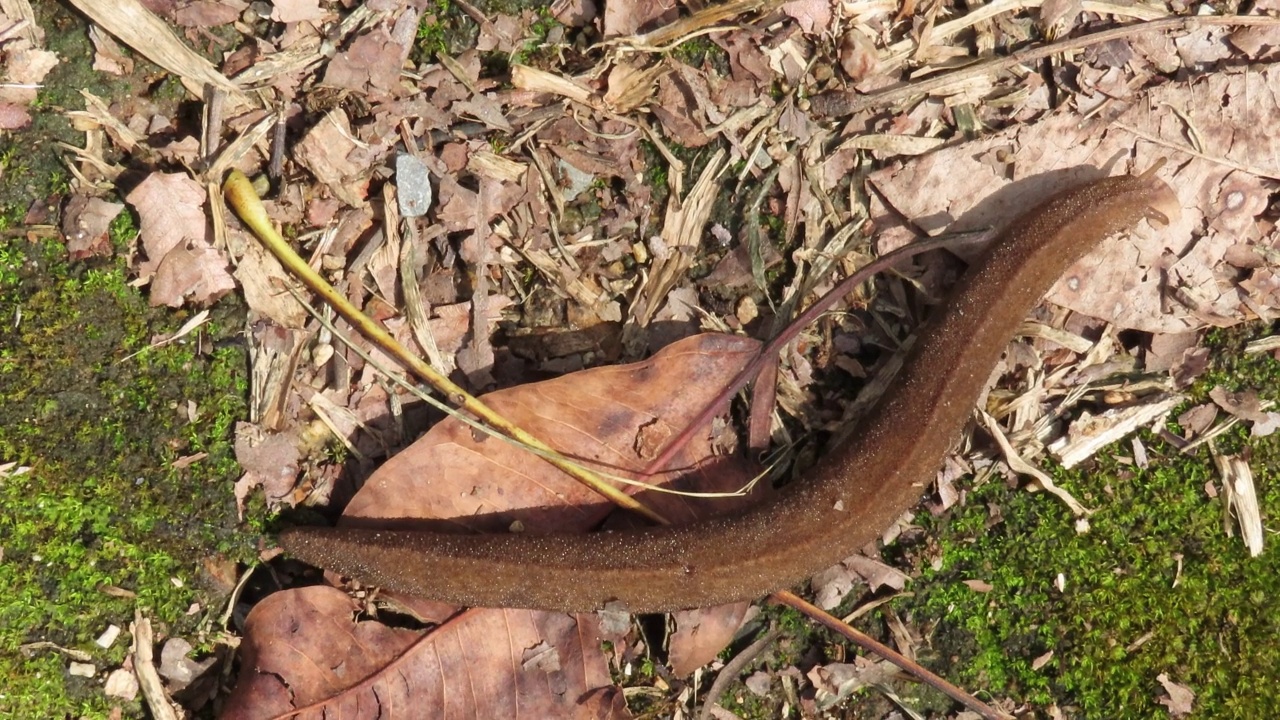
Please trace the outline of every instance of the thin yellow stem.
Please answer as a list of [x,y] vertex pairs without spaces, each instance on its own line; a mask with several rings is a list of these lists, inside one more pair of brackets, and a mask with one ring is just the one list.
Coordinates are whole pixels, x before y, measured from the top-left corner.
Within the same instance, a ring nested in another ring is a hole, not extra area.
[[668,524],[663,517],[588,470],[567,460],[546,444],[506,419],[434,369],[402,345],[378,324],[355,307],[307,264],[276,231],[248,178],[238,170],[232,170],[222,188],[228,204],[240,219],[289,271],[326,302],[355,328],[408,369],[436,389],[462,410],[471,413],[502,434],[539,451],[545,460],[620,506],[641,514],[657,523]]

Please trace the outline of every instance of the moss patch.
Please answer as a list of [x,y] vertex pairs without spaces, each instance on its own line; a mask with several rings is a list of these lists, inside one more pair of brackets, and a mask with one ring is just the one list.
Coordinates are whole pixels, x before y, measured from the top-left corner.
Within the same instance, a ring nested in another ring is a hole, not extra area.
[[[1169,710],[1157,701],[1165,693],[1156,677],[1162,674],[1194,691],[1197,717],[1233,718],[1266,717],[1280,704],[1280,687],[1268,681],[1280,664],[1280,615],[1271,608],[1280,589],[1280,554],[1271,546],[1259,557],[1250,559],[1240,539],[1224,535],[1222,497],[1210,498],[1204,484],[1220,482],[1206,450],[1188,458],[1151,436],[1142,437],[1152,464],[1145,470],[1127,464],[1128,441],[1109,448],[1088,471],[1061,474],[1060,481],[1088,506],[1097,510],[1085,535],[1074,532],[1074,520],[1062,505],[1047,495],[1025,493],[995,481],[972,490],[965,505],[941,519],[921,517],[928,541],[896,550],[902,559],[923,567],[912,597],[891,604],[928,635],[925,660],[934,669],[960,685],[992,697],[1011,697],[1043,708],[1055,703],[1072,717],[1167,719]],[[1211,338],[1219,366],[1193,393],[1202,398],[1214,383],[1251,386],[1274,398],[1280,366],[1272,357],[1240,356],[1241,333],[1218,333]],[[1280,485],[1275,484],[1276,438],[1249,439],[1241,427],[1234,437],[1218,444],[1250,449],[1263,519],[1280,516]],[[979,579],[993,588],[979,593],[964,582]]]
[[58,141],[80,146],[85,136],[73,130],[66,116],[67,110],[84,108],[81,89],[102,97],[108,97],[122,90],[124,83],[92,70],[92,48],[87,36],[85,22],[59,3],[33,3],[38,25],[46,30],[48,49],[56,53],[59,61],[46,78],[30,111],[32,122],[28,128],[0,135],[0,212],[8,221],[0,224],[0,230],[13,227],[33,201],[44,198],[50,193],[65,191],[68,173],[60,157],[68,151],[56,145]]
[[[234,420],[245,415],[245,352],[231,334],[239,310],[228,303],[205,331],[160,349],[145,350],[153,333],[173,332],[185,318],[152,311],[127,281],[118,261],[95,268],[62,263],[59,246],[13,239],[0,241],[5,267],[0,276],[0,314],[8,328],[0,336],[0,460],[30,469],[0,477],[0,537],[3,543],[0,583],[7,590],[0,604],[0,673],[7,681],[0,698],[0,717],[43,717],[105,712],[111,704],[101,693],[100,680],[68,676],[66,656],[46,645],[23,648],[34,642],[87,652],[99,671],[119,665],[128,648],[127,637],[105,651],[92,641],[112,623],[125,628],[139,606],[168,633],[185,635],[198,643],[223,608],[202,574],[202,562],[211,559],[252,559],[255,539],[238,530],[229,484],[237,475],[232,446]],[[209,455],[183,469],[174,469],[173,461],[199,452]]]

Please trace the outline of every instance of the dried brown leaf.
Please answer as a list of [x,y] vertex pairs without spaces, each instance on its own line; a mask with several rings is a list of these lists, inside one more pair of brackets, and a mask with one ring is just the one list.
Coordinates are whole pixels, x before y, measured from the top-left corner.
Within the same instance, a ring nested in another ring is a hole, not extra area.
[[967,586],[972,590],[982,593],[986,593],[990,592],[995,588],[991,584],[979,579],[971,579],[962,581]]
[[70,259],[82,259],[87,257],[109,255],[112,251],[109,233],[110,222],[124,209],[124,205],[77,193],[68,202],[63,212],[61,229]]
[[400,75],[401,66],[408,53],[408,48],[396,40],[383,27],[377,27],[355,38],[349,47],[339,54],[327,65],[324,77],[325,84],[366,94],[381,96],[401,94]]
[[0,130],[16,130],[24,128],[30,124],[32,119],[31,116],[25,108],[18,104],[6,102],[0,102]]
[[[486,394],[485,401],[514,423],[533,430],[539,437],[561,451],[599,467],[635,471],[702,406],[753,351],[754,342],[729,336],[703,335],[683,340],[641,363],[592,369],[555,379]],[[476,433],[461,423],[446,420],[377,470],[348,506],[345,516],[366,521],[381,518],[449,519],[451,524],[481,531],[505,531],[517,520],[529,531],[588,529],[610,511],[610,505],[572,479],[517,447]],[[689,470],[710,459],[706,438],[691,449],[675,465]]]
[[733,639],[752,605],[749,601],[675,612],[672,618],[676,629],[668,637],[668,663],[677,677],[689,676],[697,669],[713,661]]
[[204,188],[184,174],[152,173],[125,198],[138,212],[140,223],[140,235],[147,258],[135,266],[138,274],[152,283],[150,302],[154,305],[163,304],[176,308],[189,301],[198,304],[208,304],[235,288],[227,267],[227,258],[211,246],[203,204],[206,198]]
[[183,27],[206,28],[228,24],[237,20],[239,15],[248,7],[248,3],[241,0],[196,0],[182,4],[174,14],[174,20],[176,24]]
[[854,83],[859,83],[878,72],[880,65],[878,51],[872,39],[858,28],[852,28],[843,35],[838,50],[838,57],[841,67]]
[[367,196],[370,159],[358,146],[346,115],[341,109],[335,108],[309,130],[303,138],[294,148],[295,159],[306,168],[337,197],[353,207],[359,207],[363,205]]
[[[466,612],[445,621],[421,643],[410,647],[420,634],[371,621],[355,621],[357,605],[343,592],[319,586],[273,594],[257,606],[246,619],[240,681],[222,716],[246,719],[263,718],[333,697],[323,708],[298,717],[311,719],[334,717],[388,720],[425,718],[626,718],[620,692],[611,687],[607,663],[600,649],[602,637],[598,616],[532,612],[523,610]],[[384,668],[404,652],[410,654],[390,672]],[[355,685],[368,677],[373,681],[354,690]]]
[[[442,625],[389,679],[342,697],[329,710],[359,710],[363,698],[376,696],[388,717],[399,717],[400,697],[414,696],[416,711],[446,717],[459,702],[492,716],[575,717],[613,716],[617,708],[600,642],[599,616],[508,610],[467,611]],[[757,344],[741,337],[706,335],[690,338],[641,363],[588,370],[554,380],[491,393],[483,399],[510,420],[535,430],[544,440],[571,455],[611,469],[638,469],[753,355]],[[348,506],[345,517],[376,524],[379,519],[444,518],[455,524],[483,531],[502,532],[518,521],[526,532],[585,529],[597,523],[611,507],[555,469],[518,449],[451,420],[440,424],[377,471]],[[350,638],[351,606],[340,593],[324,594],[313,588],[312,594],[290,599],[297,591],[276,594],[255,610],[246,628],[245,666],[235,703],[278,711],[290,700],[298,704],[337,693],[403,651],[404,636],[396,635],[394,643],[330,643],[325,637]],[[673,654],[686,672],[710,659],[730,640],[747,606],[740,605],[683,615]],[[683,484],[702,489],[742,483],[742,474],[686,471],[721,464],[709,438],[697,439],[675,463],[685,469]],[[664,512],[673,517],[724,509],[724,501],[696,505],[688,499],[663,496]],[[280,463],[246,449],[242,463],[259,469]],[[360,623],[354,632],[384,636],[374,623]],[[315,667],[347,669],[342,678],[316,674]]]
[[269,505],[274,506],[288,497],[296,482],[301,456],[298,439],[292,431],[281,433],[266,433],[256,426],[245,422],[237,423],[235,446],[236,458],[245,473],[237,484],[237,495],[238,501],[254,488],[260,487],[264,489]]
[[235,288],[235,283],[229,271],[226,257],[219,251],[208,245],[194,241],[188,241],[169,251],[160,262],[152,279],[149,300],[152,305],[166,305],[170,307],[179,307],[188,302],[202,307],[209,305]]
[[110,36],[105,33],[96,25],[91,25],[89,29],[89,37],[95,49],[93,69],[100,71],[122,76],[132,74],[134,66],[134,62],[132,58],[125,55],[124,51]]
[[614,0],[604,3],[603,32],[605,38],[629,35],[658,26],[675,19],[679,13],[678,4],[673,0]]
[[277,22],[286,23],[310,21],[317,21],[325,18],[325,12],[320,6],[319,0],[274,0],[272,6],[271,19]]
[[827,0],[791,0],[782,5],[781,12],[795,19],[805,33],[812,34],[821,34],[828,31],[833,18],[832,11],[832,3]]
[[1161,673],[1156,677],[1163,687],[1167,695],[1158,698],[1157,702],[1166,706],[1172,718],[1181,718],[1190,715],[1193,709],[1195,694],[1189,687],[1173,682],[1166,673]]
[[[1261,110],[1244,100],[1210,108],[1205,98],[1280,97],[1280,68],[1269,67],[1260,72],[1216,74],[1206,78],[1207,87],[1161,86],[1118,118],[1094,125],[1063,114],[955,150],[937,150],[901,172],[889,170],[874,174],[872,180],[896,210],[927,232],[976,230],[1003,225],[1023,208],[1063,186],[1083,179],[1080,167],[1105,166],[1111,158],[1129,154],[1137,142],[1136,172],[1170,152],[1141,138],[1169,136],[1169,126],[1193,123],[1205,153],[1225,161],[1190,160],[1165,177],[1178,194],[1183,216],[1163,228],[1143,226],[1123,237],[1113,238],[1068,271],[1047,298],[1052,302],[1130,328],[1156,332],[1181,332],[1211,320],[1217,324],[1238,320],[1248,314],[1230,280],[1233,274],[1214,272],[1229,245],[1261,240],[1257,221],[1272,183],[1264,178],[1280,177],[1280,169],[1261,159],[1280,157],[1280,140],[1260,128],[1256,118]],[[1027,177],[1008,192],[974,192],[973,187],[1005,184],[1005,175],[982,159],[1017,140],[1019,177]],[[892,229],[898,223],[882,210],[875,210],[875,220]],[[1177,303],[1168,303],[1168,287],[1184,288]],[[890,243],[902,235],[891,230],[881,238]],[[957,185],[951,178],[964,176],[973,181]],[[1169,108],[1188,108],[1180,116]],[[1167,108],[1153,113],[1149,107]]]
[[594,21],[599,15],[598,3],[593,0],[554,0],[550,7],[550,13],[557,21],[569,27],[584,27]]
[[16,47],[7,47],[4,57],[3,80],[0,84],[0,102],[22,105],[28,105],[36,99],[37,92],[46,75],[58,64],[59,60],[55,53],[41,49],[21,46],[27,41],[19,40]]

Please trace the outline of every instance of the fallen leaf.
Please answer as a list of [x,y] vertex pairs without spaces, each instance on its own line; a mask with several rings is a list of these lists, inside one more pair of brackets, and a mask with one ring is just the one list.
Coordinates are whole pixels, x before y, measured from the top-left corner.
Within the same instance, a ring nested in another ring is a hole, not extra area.
[[94,57],[93,69],[121,76],[129,75],[133,72],[134,66],[133,59],[127,56],[123,50],[110,35],[106,34],[98,25],[94,24],[89,27],[89,36],[95,50]]
[[186,241],[207,245],[208,232],[206,218],[203,208],[206,198],[205,189],[185,174],[156,173],[149,175],[126,196],[126,200],[139,214],[140,236],[146,258],[134,268],[143,279],[150,279],[168,252]]
[[[627,718],[620,691],[612,686],[602,651],[598,616],[509,610],[468,611],[454,616],[432,630],[426,642],[410,649],[420,632],[393,628],[377,621],[356,621],[358,606],[345,592],[330,588],[316,586],[272,594],[252,610],[245,623],[240,679],[223,712],[223,717],[266,718],[326,699],[323,716],[388,720],[430,717]],[[392,673],[382,670],[405,651],[411,653]],[[357,688],[367,678],[373,681]]]
[[[1262,72],[1223,72],[1206,76],[1204,88],[1169,85],[1153,89],[1146,100],[1105,123],[1116,132],[1101,133],[1093,124],[1057,114],[1032,126],[1020,126],[957,149],[936,151],[899,170],[889,169],[871,174],[871,183],[888,199],[889,207],[873,208],[873,221],[887,229],[880,237],[882,251],[915,237],[891,215],[900,215],[928,233],[965,231],[1000,226],[1032,202],[1065,185],[1084,179],[1081,168],[1101,165],[1134,145],[1133,132],[1159,135],[1167,119],[1145,107],[1192,107],[1188,122],[1196,122],[1201,113],[1212,113],[1204,143],[1214,157],[1227,157],[1251,167],[1257,158],[1276,158],[1277,139],[1256,123],[1258,109],[1246,101],[1230,102],[1222,113],[1200,100],[1206,98],[1280,97],[1280,68],[1269,66]],[[1163,228],[1145,223],[1132,232],[1106,242],[1067,272],[1047,297],[1048,301],[1124,327],[1159,333],[1188,331],[1205,323],[1228,324],[1254,312],[1242,306],[1231,272],[1214,272],[1229,246],[1261,242],[1259,217],[1266,206],[1270,186],[1257,174],[1230,170],[1210,161],[1192,161],[1168,176],[1183,209],[1182,216]],[[974,192],[974,186],[1007,184],[1007,176],[983,159],[1012,143],[1019,145],[1018,177],[1028,178],[1008,192]],[[1136,171],[1142,171],[1162,153],[1155,149],[1138,158]],[[1181,302],[1167,303],[1169,287],[1191,288],[1182,294]],[[1280,169],[1263,165],[1257,172],[1268,177],[1280,175]],[[959,186],[948,179],[961,176],[974,180]],[[1210,233],[1200,238],[1200,225],[1210,225]]]
[[235,288],[235,282],[228,270],[228,264],[224,255],[214,248],[195,240],[169,250],[157,267],[152,282],[149,300],[152,305],[166,305],[170,307],[179,307],[189,302],[199,306],[207,306]]
[[66,204],[63,213],[61,229],[69,257],[74,260],[83,259],[87,257],[109,255],[112,251],[109,230],[111,222],[124,209],[124,205],[77,193]]
[[827,0],[791,0],[782,5],[781,12],[795,19],[806,34],[819,34],[827,32],[832,20],[832,4]]
[[1192,712],[1195,696],[1189,687],[1172,682],[1166,673],[1160,673],[1157,678],[1166,691],[1167,695],[1159,697],[1156,701],[1166,706],[1171,717],[1176,718],[1186,717]]
[[647,0],[615,0],[604,3],[603,28],[605,38],[634,34],[645,29],[664,24],[678,12],[676,2],[651,2]]
[[5,130],[16,130],[21,129],[30,124],[32,118],[25,108],[20,105],[9,102],[0,102],[0,129]]
[[298,439],[291,433],[266,434],[254,425],[242,422],[237,424],[235,446],[236,458],[244,473],[236,488],[237,502],[243,512],[243,500],[253,488],[260,487],[264,489],[269,506],[274,506],[287,498],[295,483],[301,458]]
[[325,12],[320,6],[319,0],[274,0],[272,6],[271,19],[277,22],[288,23],[320,20],[324,18]]
[[1280,423],[1280,412],[1262,410],[1262,402],[1257,391],[1249,390],[1231,393],[1220,386],[1216,386],[1209,391],[1210,398],[1220,407],[1233,416],[1252,424],[1251,433],[1253,437],[1263,437],[1272,433]]
[[716,659],[720,652],[733,640],[752,606],[751,602],[741,602],[681,611],[671,614],[676,629],[668,637],[668,663],[676,677],[687,677],[699,668]]
[[985,581],[974,579],[970,580],[964,580],[963,583],[971,589],[977,592],[984,593],[991,592],[995,587]]
[[195,0],[181,4],[174,13],[174,21],[178,26],[197,28],[209,28],[228,24],[237,20],[240,14],[248,7],[248,3],[243,0]]
[[348,48],[338,53],[328,65],[324,77],[325,84],[340,88],[345,88],[368,94],[385,95],[395,95],[400,88],[399,81],[401,65],[409,50],[391,37],[385,28],[378,27],[356,38]]
[[3,82],[0,82],[0,102],[17,104],[25,106],[35,101],[37,93],[46,75],[60,62],[55,53],[37,48],[26,47],[26,40],[19,40],[5,48],[4,61],[5,61]]

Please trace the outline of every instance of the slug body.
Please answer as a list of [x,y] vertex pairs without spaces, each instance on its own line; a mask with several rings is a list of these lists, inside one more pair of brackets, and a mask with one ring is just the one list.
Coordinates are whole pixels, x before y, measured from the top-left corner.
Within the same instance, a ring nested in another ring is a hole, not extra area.
[[963,278],[904,363],[894,387],[858,425],[850,441],[830,450],[805,478],[785,488],[772,500],[734,515],[682,525],[629,531],[546,535],[463,535],[342,528],[295,527],[283,532],[279,540],[286,551],[297,558],[388,589],[459,605],[591,612],[606,607],[633,612],[661,612],[752,599],[792,585],[858,551],[920,500],[962,429],[1004,349],[1030,310],[1067,268],[1105,238],[1146,218],[1161,219],[1174,194],[1151,170],[1140,176],[1120,176],[1087,183],[1057,194],[1013,222]]

